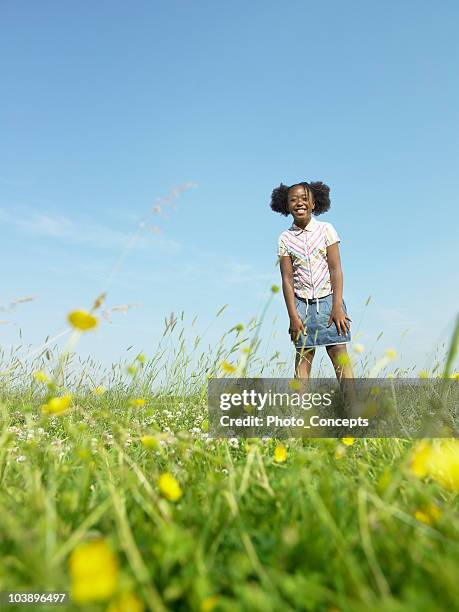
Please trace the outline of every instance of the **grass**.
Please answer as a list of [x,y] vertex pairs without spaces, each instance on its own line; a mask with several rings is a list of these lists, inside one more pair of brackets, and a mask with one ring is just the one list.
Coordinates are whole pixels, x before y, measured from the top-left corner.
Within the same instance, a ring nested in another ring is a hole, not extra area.
[[[72,355],[58,363],[56,380],[51,386],[54,395],[72,390],[71,409],[56,417],[41,412],[49,388],[33,380],[32,370],[43,369],[54,355],[44,352],[28,365],[11,355],[1,387],[0,480],[0,591],[75,591],[77,579],[71,569],[71,557],[82,543],[102,540],[108,544],[116,570],[111,591],[97,601],[96,588],[87,601],[71,600],[67,610],[166,610],[329,611],[407,611],[455,609],[459,596],[459,527],[457,491],[448,489],[430,477],[418,478],[410,468],[414,441],[405,439],[356,439],[345,445],[341,439],[286,440],[287,460],[275,462],[276,440],[223,440],[210,438],[207,432],[206,380],[221,373],[220,364],[242,354],[242,346],[252,347],[249,357],[238,363],[244,375],[250,365],[265,376],[276,369],[276,358],[256,360],[261,321],[231,329],[212,351],[205,350],[194,361],[186,348],[196,351],[202,344],[202,337],[189,344],[176,319],[170,318],[157,354],[145,360],[140,355],[104,374],[94,362],[72,373]],[[173,475],[180,487],[181,495],[173,502],[157,483],[164,472]],[[452,373],[458,337],[456,328],[444,369]],[[129,605],[118,603],[122,591],[134,599]],[[107,392],[94,390],[103,381]]]

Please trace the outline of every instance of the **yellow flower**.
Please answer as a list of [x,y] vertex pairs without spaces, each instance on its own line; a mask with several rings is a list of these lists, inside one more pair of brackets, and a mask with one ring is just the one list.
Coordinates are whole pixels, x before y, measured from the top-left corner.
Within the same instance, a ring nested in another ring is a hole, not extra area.
[[103,386],[97,386],[94,391],[95,391],[95,394],[101,396],[99,395],[103,395],[106,391],[105,387]]
[[217,595],[213,595],[206,597],[201,603],[201,612],[212,612],[217,604],[218,602],[219,596]]
[[435,504],[431,502],[427,508],[428,513],[434,521],[437,521],[441,516],[441,511],[439,507]]
[[354,444],[355,440],[355,438],[349,437],[341,438],[342,443],[346,445],[350,445]]
[[435,480],[445,488],[455,491],[459,491],[459,440],[455,439],[449,440],[441,440],[438,446],[432,448],[427,459],[426,466],[427,473]]
[[432,520],[430,516],[426,513],[422,512],[424,511],[417,510],[414,514],[415,518],[419,521],[424,523],[428,525],[432,525]]
[[352,349],[353,347],[354,352],[358,353],[362,353],[364,351],[364,347],[363,345],[359,343],[354,343]]
[[427,459],[430,453],[431,448],[429,443],[423,441],[419,441],[415,446],[411,454],[410,459],[410,468],[412,473],[418,477],[422,477],[427,474],[426,465]]
[[297,379],[293,379],[289,381],[288,385],[291,389],[295,391],[299,391],[300,390],[302,386],[301,382]]
[[287,458],[287,450],[285,446],[283,445],[277,445],[275,449],[274,450],[274,461],[280,463],[285,462]]
[[138,370],[137,366],[133,365],[130,365],[127,369],[128,374],[132,376],[135,376]]
[[431,503],[429,505],[421,510],[414,511],[414,515],[417,520],[426,524],[431,525],[439,519],[441,515],[440,509],[435,504]]
[[159,444],[157,439],[155,436],[151,435],[145,435],[141,437],[141,441],[143,445],[147,448],[151,448],[153,449],[157,448]]
[[236,368],[227,361],[222,361],[221,364],[221,368],[224,372],[229,373],[234,373],[236,370]]
[[78,545],[72,553],[70,558],[71,590],[71,596],[76,602],[81,604],[96,601],[106,600],[111,597],[116,590],[118,583],[118,561],[105,539],[100,539]]
[[136,358],[139,363],[144,364],[146,359],[144,354],[140,353]]
[[440,441],[437,445],[433,446],[425,442],[418,443],[412,453],[410,466],[412,471],[416,476],[421,477],[428,475],[445,488],[455,491],[459,491],[459,440],[455,439],[446,439]]
[[165,497],[171,501],[177,501],[182,495],[182,490],[179,483],[172,474],[168,473],[163,473],[159,479],[159,487],[161,492]]
[[393,349],[387,349],[385,352],[385,356],[389,359],[393,359],[397,356],[397,352]]
[[451,378],[455,379],[459,379],[459,372],[453,372],[450,377]]
[[47,374],[43,371],[37,371],[33,373],[33,378],[34,378],[36,382],[38,382],[46,384],[50,382],[50,379]]
[[142,602],[135,594],[128,592],[122,592],[108,607],[106,612],[144,612],[144,606]]
[[98,322],[97,318],[93,315],[84,310],[75,310],[68,315],[68,320],[71,325],[75,328],[82,331],[86,331],[92,329],[96,327]]
[[146,401],[145,399],[141,398],[134,398],[129,400],[129,404],[134,407],[142,406],[145,405]]
[[59,415],[65,412],[68,408],[70,404],[71,400],[71,393],[63,396],[51,398],[46,404],[42,405],[42,412],[48,414]]
[[279,286],[275,285],[272,285],[271,290],[272,293],[274,294],[279,292]]
[[419,378],[423,379],[427,379],[429,378],[429,374],[428,371],[424,370],[420,372],[419,373]]

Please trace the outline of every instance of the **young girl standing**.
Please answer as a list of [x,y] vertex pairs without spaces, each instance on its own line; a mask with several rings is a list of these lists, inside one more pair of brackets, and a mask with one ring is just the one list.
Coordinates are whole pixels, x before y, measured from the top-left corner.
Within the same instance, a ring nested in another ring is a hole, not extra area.
[[338,379],[354,377],[346,346],[351,340],[350,323],[343,295],[343,275],[341,267],[339,248],[340,237],[331,223],[318,221],[314,218],[330,209],[329,187],[321,182],[302,182],[289,187],[281,183],[271,194],[271,209],[285,216],[292,215],[293,224],[279,236],[278,253],[282,278],[283,294],[290,319],[289,334],[296,347],[295,376],[302,378],[309,378],[316,347],[325,346]]

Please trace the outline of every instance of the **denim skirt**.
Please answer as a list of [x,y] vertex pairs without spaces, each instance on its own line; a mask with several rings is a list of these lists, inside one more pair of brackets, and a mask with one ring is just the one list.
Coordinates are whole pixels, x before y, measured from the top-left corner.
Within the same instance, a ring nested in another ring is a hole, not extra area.
[[[296,343],[296,349],[299,351],[306,348],[339,344],[348,344],[351,340],[351,331],[339,334],[334,320],[328,328],[327,325],[332,308],[332,301],[333,293],[327,296],[311,300],[306,300],[295,295],[295,299],[297,311],[304,324],[305,332],[300,334]],[[342,301],[345,314],[349,317],[344,299]]]

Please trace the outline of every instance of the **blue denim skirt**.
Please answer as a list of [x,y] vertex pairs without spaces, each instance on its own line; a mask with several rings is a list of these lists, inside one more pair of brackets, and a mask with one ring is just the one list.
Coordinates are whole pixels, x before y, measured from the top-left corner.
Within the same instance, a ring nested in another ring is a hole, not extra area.
[[[328,328],[327,325],[332,308],[332,294],[309,302],[305,299],[299,297],[295,294],[295,299],[297,311],[303,322],[305,329],[305,333],[300,334],[296,343],[296,349],[299,351],[306,348],[339,344],[348,344],[351,340],[351,332],[339,335],[335,322],[332,322]],[[346,305],[343,298],[343,309],[348,317]]]

